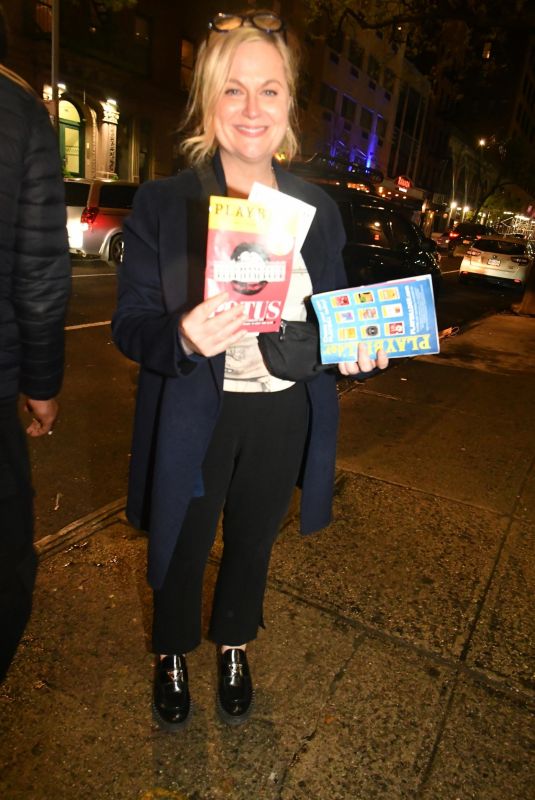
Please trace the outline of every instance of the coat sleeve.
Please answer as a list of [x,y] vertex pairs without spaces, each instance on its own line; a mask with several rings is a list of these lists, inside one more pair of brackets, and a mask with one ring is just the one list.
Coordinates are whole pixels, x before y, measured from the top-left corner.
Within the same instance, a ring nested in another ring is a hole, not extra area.
[[179,310],[169,311],[165,305],[161,281],[160,213],[159,209],[165,201],[161,187],[157,181],[142,185],[136,194],[132,213],[124,225],[125,256],[119,271],[117,308],[112,321],[112,329],[114,341],[122,353],[146,369],[168,377],[188,375],[195,368],[196,360],[189,358],[182,348],[178,332],[178,325],[181,314]]
[[26,149],[16,222],[12,297],[20,335],[20,391],[34,399],[48,399],[55,396],[61,387],[64,363],[64,324],[69,293],[71,272],[66,229],[66,210],[57,139],[45,108],[36,100],[28,123],[28,145]]

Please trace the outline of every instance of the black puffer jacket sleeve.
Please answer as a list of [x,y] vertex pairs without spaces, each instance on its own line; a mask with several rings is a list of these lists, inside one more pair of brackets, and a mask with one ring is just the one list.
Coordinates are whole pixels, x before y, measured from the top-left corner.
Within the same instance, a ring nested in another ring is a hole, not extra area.
[[21,392],[35,399],[49,399],[58,393],[62,381],[64,361],[64,323],[70,287],[70,260],[68,250],[64,193],[57,139],[45,108],[38,98],[0,72],[0,360],[0,399],[12,398]]

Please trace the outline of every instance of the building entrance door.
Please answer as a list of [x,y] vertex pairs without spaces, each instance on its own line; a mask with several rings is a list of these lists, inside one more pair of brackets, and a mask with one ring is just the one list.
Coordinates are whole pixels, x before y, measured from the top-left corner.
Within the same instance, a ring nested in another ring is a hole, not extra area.
[[59,105],[59,137],[60,151],[65,173],[70,177],[84,177],[84,124],[78,110],[74,104],[66,100],[60,100]]

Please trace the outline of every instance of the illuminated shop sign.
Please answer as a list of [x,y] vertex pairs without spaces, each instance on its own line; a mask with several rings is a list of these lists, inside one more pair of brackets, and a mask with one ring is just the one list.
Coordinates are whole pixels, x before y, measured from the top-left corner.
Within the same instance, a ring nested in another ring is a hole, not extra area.
[[412,188],[413,184],[411,180],[405,176],[401,175],[397,177],[396,182],[397,185],[400,189],[405,190]]

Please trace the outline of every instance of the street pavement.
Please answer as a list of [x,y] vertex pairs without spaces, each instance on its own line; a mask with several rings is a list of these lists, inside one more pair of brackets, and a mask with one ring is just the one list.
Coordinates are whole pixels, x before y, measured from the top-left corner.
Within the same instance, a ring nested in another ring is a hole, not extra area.
[[[256,691],[254,716],[242,728],[229,728],[219,721],[214,708],[215,658],[213,645],[206,642],[188,658],[194,709],[190,724],[182,733],[162,733],[151,720],[150,595],[144,581],[146,539],[125,522],[121,499],[42,541],[34,615],[6,682],[0,688],[0,797],[4,800],[373,800],[533,800],[535,796],[535,538],[535,318],[503,313],[485,318],[443,341],[440,355],[400,361],[365,385],[342,386],[337,486],[333,524],[319,535],[300,537],[293,505],[274,550],[265,607],[266,628],[249,650]],[[217,540],[206,574],[206,614],[221,547]]]

